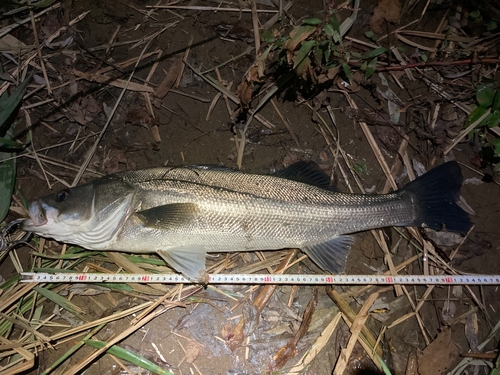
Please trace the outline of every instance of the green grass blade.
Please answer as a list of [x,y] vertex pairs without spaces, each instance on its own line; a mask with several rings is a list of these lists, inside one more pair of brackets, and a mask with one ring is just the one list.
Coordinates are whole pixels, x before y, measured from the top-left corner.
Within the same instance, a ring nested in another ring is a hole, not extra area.
[[14,91],[10,96],[3,95],[0,99],[0,136],[4,136],[9,128],[10,127],[6,124],[11,115],[16,111],[18,106],[22,100],[27,86],[32,77],[30,76],[23,81]]
[[[107,349],[107,353],[111,354],[121,359],[160,375],[174,375],[173,373],[160,367],[154,363],[140,356],[117,345],[114,345]],[[105,342],[94,340],[86,340],[86,343],[90,346],[99,349],[103,348],[106,344]]]
[[58,359],[40,375],[47,375],[68,359],[72,355],[80,348],[84,345],[86,341],[90,339],[93,335],[97,334],[107,323],[102,323],[96,327],[81,340],[78,342]]
[[79,307],[74,304],[67,299],[52,291],[38,286],[33,289],[43,296],[61,307],[79,318],[84,321],[88,321],[89,320],[82,316],[83,310]]
[[[15,159],[10,159],[0,163],[0,223],[4,220],[7,215],[8,211],[10,207],[13,190],[15,185],[16,175],[16,166]],[[14,153],[0,152],[0,160],[8,159],[14,155]]]

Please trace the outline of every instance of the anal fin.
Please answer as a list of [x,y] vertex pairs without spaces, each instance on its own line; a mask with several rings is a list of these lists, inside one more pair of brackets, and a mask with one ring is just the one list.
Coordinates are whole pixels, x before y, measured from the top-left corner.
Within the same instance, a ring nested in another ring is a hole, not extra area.
[[206,250],[202,247],[181,247],[165,250],[158,250],[157,253],[164,261],[176,271],[181,273],[189,279],[197,281],[202,281],[204,276],[206,273],[205,263],[206,257]]
[[350,248],[354,241],[354,237],[346,235],[342,235],[334,238],[326,242],[318,244],[307,246],[301,248],[315,264],[324,270],[334,274],[338,274],[344,271],[347,255]]

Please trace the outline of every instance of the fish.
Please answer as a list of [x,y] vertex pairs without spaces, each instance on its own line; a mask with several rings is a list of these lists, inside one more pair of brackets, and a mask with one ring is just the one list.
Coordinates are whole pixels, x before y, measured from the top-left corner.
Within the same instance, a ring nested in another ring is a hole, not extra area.
[[207,275],[206,258],[209,253],[215,253],[300,248],[321,270],[334,274],[343,273],[349,249],[354,241],[353,234],[371,229],[394,226],[412,226],[466,233],[472,224],[467,213],[456,204],[460,196],[462,177],[459,165],[454,161],[445,163],[431,170],[398,190],[388,194],[351,194],[339,192],[331,188],[329,176],[313,162],[300,161],[273,175],[250,174],[224,167],[196,166],[151,168],[117,173],[31,201],[29,205],[29,217],[23,222],[22,229],[58,241],[77,245],[90,250],[136,253],[156,253],[174,270],[193,280],[201,280]]

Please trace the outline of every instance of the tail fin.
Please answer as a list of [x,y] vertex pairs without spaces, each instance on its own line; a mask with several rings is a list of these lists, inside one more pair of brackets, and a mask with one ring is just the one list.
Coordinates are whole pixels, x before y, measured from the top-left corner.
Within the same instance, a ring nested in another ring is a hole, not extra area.
[[400,190],[408,192],[416,199],[416,205],[419,209],[419,215],[411,225],[427,227],[437,230],[446,229],[450,231],[465,233],[471,228],[472,224],[467,213],[456,204],[459,198],[463,178],[458,163],[452,161],[444,164],[433,169],[411,182]]

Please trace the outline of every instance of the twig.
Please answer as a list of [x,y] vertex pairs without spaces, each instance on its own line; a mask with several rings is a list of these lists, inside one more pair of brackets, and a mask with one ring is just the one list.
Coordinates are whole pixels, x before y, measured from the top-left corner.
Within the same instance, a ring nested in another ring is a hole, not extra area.
[[[101,132],[98,137],[83,163],[72,184],[73,187],[79,182],[83,174],[95,152],[111,121],[118,107],[120,102],[124,95],[132,78],[133,77],[141,59],[147,49],[152,41],[150,38],[146,45],[141,52],[141,53],[132,72],[131,72],[125,86],[121,92],[114,106],[110,115]],[[166,31],[166,28],[162,29]]]
[[458,36],[454,35],[439,33],[430,32],[426,32],[414,30],[404,30],[394,33],[397,35],[401,35],[401,34],[405,35],[414,36],[431,39],[444,40],[453,41],[463,43],[469,43],[475,40],[475,38],[463,37]]
[[341,375],[343,374],[351,355],[355,345],[358,340],[360,340],[359,335],[366,327],[365,325],[366,321],[369,316],[368,312],[371,307],[380,294],[376,292],[368,297],[353,321],[352,322],[352,326],[350,328],[351,332],[351,336],[347,345],[345,349],[342,350],[335,367],[333,373],[335,375]]
[[[415,63],[404,65],[394,65],[382,67],[377,67],[376,71],[395,71],[407,69],[418,68],[422,68],[436,66],[447,66],[468,65],[491,64],[500,64],[500,59],[494,58],[478,58],[476,59],[469,59],[453,61],[443,61],[425,62]],[[353,63],[349,65],[360,65],[353,62]]]
[[29,114],[26,110],[25,115],[25,116],[27,127],[29,130],[29,132],[32,144],[33,154],[35,159],[41,170],[49,189],[50,189],[51,191],[52,187],[48,179],[47,175],[38,155],[34,146],[33,142],[33,136],[31,128],[32,128],[31,118]]
[[260,44],[259,21],[257,11],[256,0],[251,0],[252,12],[252,22],[254,37],[255,50],[256,60],[258,71],[258,76],[259,78],[264,76],[264,65],[262,60],[260,57],[260,48],[261,44]]
[[[232,92],[228,90],[219,82],[209,75],[204,75],[195,69],[192,65],[185,61],[186,65],[196,74],[201,77],[204,81],[208,83],[213,87],[224,94],[232,101],[237,104],[240,104],[240,100]],[[259,114],[254,114],[256,110],[249,110],[249,113],[252,115],[260,122],[265,126],[271,129],[274,128],[274,125]]]
[[126,337],[132,333],[136,331],[153,319],[162,314],[170,308],[164,308],[147,316],[136,324],[130,327],[110,340],[108,340],[105,346],[99,349],[88,356],[83,360],[68,370],[65,374],[73,375],[78,373],[89,364],[94,360],[101,355],[112,346],[116,344]]
[[488,108],[484,114],[465,129],[457,136],[454,140],[444,151],[444,155],[448,154],[459,142],[477,126],[490,114],[492,108]]
[[[67,26],[63,26],[58,30],[44,40],[45,45],[50,45],[52,46],[57,45],[51,43],[54,39],[60,36],[63,31],[67,30]],[[91,11],[90,10],[84,12],[78,16],[73,19],[69,21],[68,26],[71,26],[70,27],[74,25],[85,18]]]
[[[328,296],[332,299],[339,309],[344,315],[346,319],[352,323],[356,318],[356,314],[349,305],[335,289],[330,286],[327,290]],[[360,328],[360,332],[364,337],[370,346],[375,349],[378,355],[382,356],[382,347],[375,348],[376,340],[374,335],[368,327],[364,326]],[[372,297],[376,293],[372,293]]]
[[[358,122],[377,159],[384,174],[391,184],[392,188],[396,191],[398,187],[393,177],[390,172],[390,170],[377,143],[374,138],[372,133],[366,122],[358,120]],[[348,101],[351,108],[358,109],[356,104],[347,92],[343,91],[344,95]]]
[[[162,50],[156,50],[157,56],[146,78],[145,83],[148,84],[157,68],[159,64],[160,59],[162,55]],[[149,93],[143,92],[142,94],[145,100],[147,110],[152,117],[155,118],[155,114]],[[151,126],[151,130],[153,137],[157,143],[161,142],[161,137],[159,132],[158,125],[155,124]]]
[[[222,95],[225,102],[229,117],[233,122],[234,120],[234,113],[231,108],[227,95],[221,92],[218,93]],[[219,70],[217,67],[214,69],[218,79],[221,83],[222,85],[222,78]],[[230,83],[226,85],[227,90],[230,91],[232,87],[233,82],[230,82]],[[211,103],[215,106],[216,101],[216,97]],[[209,108],[209,112],[207,114],[207,121],[208,119],[209,113],[211,112]]]
[[185,51],[182,61],[183,62],[179,73],[176,80],[174,87],[177,88],[179,87],[184,71],[185,67],[184,60],[185,62],[188,58],[193,40],[194,40],[194,36],[192,34],[189,40],[188,45]]
[[248,54],[252,51],[253,51],[255,47],[249,46],[246,50],[241,53],[222,63],[217,65],[214,67],[199,73],[200,75],[204,75],[218,68],[220,68],[230,63],[231,62],[236,60],[243,56],[247,55]]
[[[22,20],[18,21],[14,24],[6,27],[0,30],[0,38],[1,38],[16,28],[26,23],[31,21],[31,14],[30,17],[28,17]],[[46,13],[47,13],[53,10],[60,8],[61,5],[58,1],[57,3],[53,5],[34,15],[34,18],[38,18]]]
[[288,1],[283,7],[283,0],[279,0],[279,8],[278,13],[273,15],[262,27],[263,30],[269,30],[274,24],[280,20],[284,12],[286,14],[291,8],[293,4],[293,1]]
[[[153,93],[154,89],[147,85],[131,82],[132,75],[127,81],[105,75],[81,72],[75,69],[72,69],[72,73],[76,76],[83,79],[93,82],[104,83],[115,87],[133,91]],[[135,73],[135,67],[134,70]]]
[[279,109],[276,104],[274,99],[269,100],[278,114],[280,118],[286,127],[288,131],[292,137],[295,143],[299,148],[301,147],[299,142],[288,120],[285,118],[284,117]]
[[183,96],[199,101],[203,103],[209,103],[210,101],[209,99],[194,95],[186,93],[185,92],[173,89],[170,89],[170,92],[175,94]]
[[[30,15],[33,33],[34,39],[35,44],[42,71],[46,85],[48,94],[51,95],[52,93],[50,82],[45,68],[45,65],[41,50],[39,41],[38,36],[37,29],[34,17],[33,8],[30,7]],[[31,0],[27,2],[31,5]]]
[[343,314],[338,313],[330,322],[306,353],[298,362],[295,366],[290,369],[287,375],[293,375],[302,374],[305,369],[325,346],[327,345],[331,337],[334,333]]
[[[147,8],[170,9],[192,10],[201,11],[212,11],[216,12],[218,11],[237,12],[244,12],[251,13],[253,9],[241,8],[223,8],[219,7],[199,6],[187,6],[165,5],[149,5],[145,7]],[[257,13],[278,13],[278,10],[261,10],[257,9]]]
[[[44,161],[45,163],[54,165],[70,170],[78,172],[80,167],[45,155],[38,152],[37,156],[39,159]],[[35,159],[37,158],[33,155],[33,151],[27,150],[27,153],[21,155],[17,157],[23,156],[37,160]],[[85,172],[91,174],[95,177],[101,177],[102,173],[89,169]],[[71,141],[64,143],[69,143],[73,141]],[[40,149],[39,152],[44,150]]]

